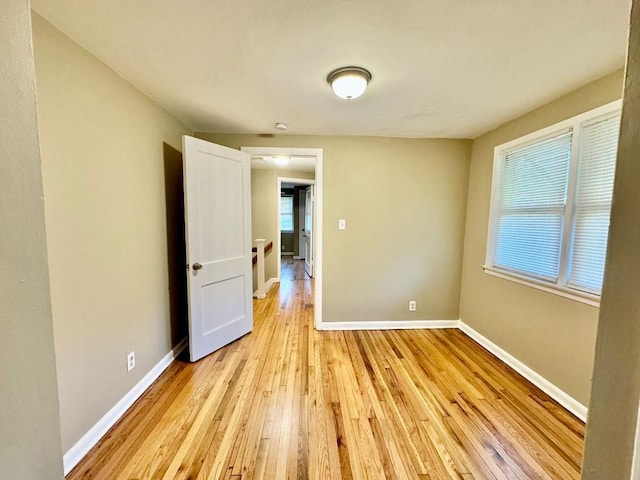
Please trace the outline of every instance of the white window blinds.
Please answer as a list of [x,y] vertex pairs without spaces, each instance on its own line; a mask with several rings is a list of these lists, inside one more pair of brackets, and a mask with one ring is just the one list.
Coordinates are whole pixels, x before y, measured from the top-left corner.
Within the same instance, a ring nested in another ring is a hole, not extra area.
[[290,232],[294,231],[293,206],[293,196],[288,195],[286,196],[281,196],[280,201],[281,231]]
[[535,286],[573,298],[591,300],[597,298],[601,291],[605,264],[620,120],[620,102],[615,102],[496,148],[487,254],[485,267],[486,271]]
[[494,240],[494,266],[520,273],[527,273],[537,277],[554,280],[558,278],[569,165],[571,156],[572,137],[570,132],[549,139],[506,152],[504,159],[499,205],[496,214],[497,228]]
[[620,120],[620,115],[604,119],[585,125],[582,129],[577,178],[573,238],[569,264],[568,285],[580,289],[592,292],[601,292],[606,252],[617,148]]

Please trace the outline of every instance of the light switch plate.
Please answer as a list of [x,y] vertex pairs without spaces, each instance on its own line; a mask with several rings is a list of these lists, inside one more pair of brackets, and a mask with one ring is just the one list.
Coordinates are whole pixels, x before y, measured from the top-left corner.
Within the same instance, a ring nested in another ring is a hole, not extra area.
[[339,227],[338,225],[339,230],[345,230],[346,228],[346,220],[344,219],[339,219]]

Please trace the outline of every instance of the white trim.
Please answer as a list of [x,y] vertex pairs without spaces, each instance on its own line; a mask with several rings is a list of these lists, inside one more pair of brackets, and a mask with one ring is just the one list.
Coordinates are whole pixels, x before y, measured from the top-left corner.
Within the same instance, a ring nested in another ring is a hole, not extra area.
[[636,433],[634,443],[634,452],[632,460],[630,480],[640,480],[640,414],[639,412],[636,428]]
[[297,185],[295,186],[308,185],[315,185],[316,183],[315,179],[306,179],[290,177],[281,177],[280,175],[281,184],[284,183],[289,183]]
[[529,367],[475,330],[466,324],[461,320],[458,328],[472,339],[497,357],[547,394],[582,421],[586,423],[587,415],[587,407],[582,404]]
[[600,304],[600,296],[565,287],[561,287],[547,282],[501,270],[494,267],[482,266],[485,273],[499,278],[511,281],[549,293],[555,294],[565,298],[580,302],[594,307],[599,308]]
[[295,256],[294,254],[293,259],[294,260],[301,260],[305,258],[300,256]]
[[[280,281],[278,277],[272,277],[265,282],[265,294],[268,293],[272,285]],[[257,298],[257,292],[256,290],[253,294],[253,298]]]
[[[600,298],[598,294],[586,293],[567,287],[567,269],[570,258],[570,248],[573,241],[575,208],[574,206],[577,177],[577,158],[583,127],[593,121],[620,114],[622,107],[622,100],[620,99],[582,113],[547,127],[509,141],[494,148],[489,216],[487,228],[487,239],[485,251],[485,272],[504,279],[513,281],[594,306],[599,307]],[[539,281],[532,276],[512,274],[494,266],[496,226],[496,222],[498,217],[500,188],[504,169],[504,156],[508,151],[560,135],[572,131],[572,145],[567,188],[567,199],[563,215],[564,226],[559,263],[559,275],[557,280]]]
[[[258,156],[262,155],[269,156],[283,155],[294,156],[315,156],[316,160],[315,169],[315,180],[306,179],[302,179],[303,182],[310,182],[307,184],[315,184],[315,218],[316,222],[314,236],[314,272],[315,281],[314,304],[314,319],[316,330],[322,322],[322,292],[323,288],[322,279],[322,271],[323,217],[323,148],[317,148],[269,147],[241,147],[241,151],[246,152],[254,156]],[[277,275],[280,276],[280,255],[278,255],[277,265],[278,265]],[[277,177],[281,180],[296,180],[299,182],[301,179],[292,179],[285,177]],[[280,238],[276,239],[278,250],[280,250]],[[279,210],[277,220],[279,221]],[[277,231],[279,232],[279,222],[278,227]]]
[[381,321],[321,322],[315,326],[318,330],[331,331],[362,330],[424,329],[442,329],[457,328],[513,369],[556,401],[563,407],[582,421],[586,422],[588,409],[578,401],[490,340],[460,320],[405,320],[403,321]]
[[316,158],[316,170],[315,174],[316,182],[316,186],[314,190],[315,228],[313,265],[315,280],[314,309],[314,322],[317,329],[322,322],[322,317],[323,285],[322,281],[323,275],[323,184],[323,150],[319,148]]
[[322,153],[322,149],[318,148],[292,147],[256,147],[242,146],[239,150],[249,153],[252,157],[261,156],[284,156],[307,157],[317,156],[318,152]]
[[530,133],[495,147],[495,151],[501,154],[505,151],[517,146],[524,146],[528,143],[540,140],[548,136],[552,136],[561,130],[569,128],[578,123],[581,123],[609,113],[622,109],[622,99],[619,99],[591,110],[579,114],[550,126],[544,128]]
[[[404,320],[402,321],[386,321],[316,322],[316,329],[327,331],[358,330],[443,329],[457,328],[554,399],[562,406],[585,423],[587,416],[587,408],[569,395],[484,336],[460,320]],[[124,414],[133,404],[176,358],[187,345],[187,338],[184,338],[164,357],[108,412],[70,449],[65,453],[63,459],[64,475],[68,474]],[[280,282],[276,277],[267,280],[266,289],[268,290],[273,283]]]
[[185,337],[164,357],[112,408],[72,447],[63,456],[64,475],[67,475],[127,411],[133,404],[176,358],[187,345],[187,338]]
[[332,331],[355,330],[384,330],[417,329],[444,329],[457,328],[459,324],[459,320],[407,320],[395,321],[392,320],[388,321],[361,321],[339,322],[321,322],[315,325],[318,330]]

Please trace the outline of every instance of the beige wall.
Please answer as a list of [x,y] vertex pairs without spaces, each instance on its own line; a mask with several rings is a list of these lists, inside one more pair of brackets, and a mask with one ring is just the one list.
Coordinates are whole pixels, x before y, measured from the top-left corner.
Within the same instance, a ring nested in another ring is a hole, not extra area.
[[[323,321],[424,320],[458,319],[462,248],[469,167],[470,140],[377,138],[371,137],[279,136],[196,134],[202,138],[231,147],[250,146],[273,146],[323,148],[323,217]],[[339,217],[347,220],[347,229],[339,232],[337,225]],[[408,312],[408,300],[417,300],[417,312]]]
[[29,5],[27,0],[10,0],[3,3],[0,19],[0,99],[0,210],[0,357],[0,476],[4,479],[37,480],[63,479],[51,307],[46,246],[42,177],[38,144],[38,126]]
[[[640,226],[638,219],[640,209],[640,103],[640,4],[634,0],[629,46],[624,101],[611,220],[608,254],[599,321],[592,394],[587,429],[583,475],[584,480],[614,480],[630,478],[640,394]],[[640,473],[640,458],[636,458],[635,480]],[[636,455],[640,455],[640,445],[635,445]]]
[[[169,261],[179,260],[179,255],[168,257],[168,248],[180,247],[179,234],[170,223],[179,217],[180,207],[174,204],[166,208],[167,201],[180,203],[181,138],[188,130],[120,77],[34,13],[34,33],[48,247],[50,265],[53,318],[59,387],[63,449],[67,451],[145,375],[186,333],[184,318],[171,318],[171,296],[180,297],[180,288],[169,284]],[[126,353],[136,351],[136,367],[128,374],[126,368]]]
[[622,97],[622,70],[610,75],[531,112],[475,139],[473,143],[469,184],[461,300],[461,317],[463,321],[511,354],[584,405],[588,405],[598,316],[598,309],[581,303],[485,274],[481,268],[485,259],[494,147]]

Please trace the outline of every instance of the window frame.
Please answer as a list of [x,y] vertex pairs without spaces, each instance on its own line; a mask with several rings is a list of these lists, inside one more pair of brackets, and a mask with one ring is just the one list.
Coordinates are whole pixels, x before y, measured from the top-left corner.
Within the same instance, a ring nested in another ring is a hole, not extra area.
[[[295,215],[294,194],[283,194],[280,198],[280,233],[295,233]],[[282,206],[282,198],[290,198],[291,204],[291,213],[287,214],[283,213]],[[282,221],[283,215],[290,215],[292,228],[290,230],[286,230],[282,228]]]
[[[495,147],[492,174],[491,193],[485,261],[482,267],[487,274],[597,307],[600,303],[600,294],[578,289],[567,285],[567,277],[573,240],[576,211],[576,190],[578,170],[578,155],[581,143],[582,128],[597,120],[620,115],[622,107],[622,100],[617,100],[588,111]],[[507,152],[555,137],[569,131],[572,132],[571,158],[569,165],[567,194],[563,217],[564,221],[560,253],[558,279],[554,282],[523,273],[517,273],[494,266],[495,239],[497,232],[497,221],[499,217],[499,201],[503,177],[504,158]]]

